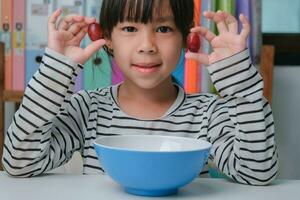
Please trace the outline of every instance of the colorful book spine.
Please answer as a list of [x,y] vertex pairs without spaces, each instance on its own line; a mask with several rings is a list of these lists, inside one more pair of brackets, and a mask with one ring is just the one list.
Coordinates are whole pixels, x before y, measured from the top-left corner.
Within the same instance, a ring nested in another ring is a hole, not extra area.
[[[200,70],[201,70],[200,86],[200,91],[205,93],[208,92],[208,93],[211,92],[212,88],[212,82],[209,74],[207,68],[206,70],[206,66],[202,65]],[[216,4],[216,0],[201,0],[201,13],[202,15],[204,11],[215,11]],[[203,37],[201,39],[201,48],[203,53],[207,54],[211,53],[211,46],[209,42]],[[205,27],[214,32],[214,25],[212,21],[213,20],[209,20],[204,17],[202,17],[201,20],[201,26]]]
[[[185,63],[184,80],[184,88],[186,92],[187,93],[191,94],[192,93],[199,93],[201,72],[199,69],[200,69],[198,62],[195,61],[191,59],[185,59]],[[199,0],[194,0],[194,6],[195,4],[194,13],[194,20],[195,26],[199,26],[200,24],[200,17],[201,5],[201,1]]]
[[262,1],[260,0],[251,0],[251,24],[252,50],[252,62],[256,64],[260,63],[260,56],[262,45]]
[[[216,0],[216,8],[215,12],[216,11],[220,10],[225,11],[233,15],[235,15],[235,0]],[[218,29],[217,31],[216,24],[214,30],[217,35],[218,33]]]
[[[1,40],[2,26],[2,15],[1,13],[0,15],[0,42]],[[0,0],[0,10],[2,14],[2,1],[2,0]]]
[[220,10],[225,11],[233,15],[235,15],[235,9],[236,1],[234,0],[218,0],[217,3],[218,3],[217,6],[217,10]]
[[13,14],[13,1],[9,0],[2,0],[1,11],[2,24],[1,25],[2,28],[1,39],[5,44],[5,56],[4,77],[4,89],[7,90],[13,90],[12,83],[13,68],[12,65],[12,28],[13,20],[12,22]]
[[23,91],[25,87],[24,88],[25,82],[25,18],[26,20],[25,9],[26,9],[25,0],[14,0],[13,7],[13,37],[12,41],[13,53],[13,66],[12,64],[13,70],[12,85],[12,89],[16,91]]
[[[236,3],[236,18],[239,19],[239,15],[242,14],[249,20],[250,24],[252,24],[251,6],[251,2],[248,0],[238,0]],[[250,34],[247,40],[247,47],[249,48],[251,57],[252,57],[253,53],[253,37],[252,39],[253,34]],[[242,25],[240,21],[238,19],[239,23],[239,32],[241,31],[242,27]]]

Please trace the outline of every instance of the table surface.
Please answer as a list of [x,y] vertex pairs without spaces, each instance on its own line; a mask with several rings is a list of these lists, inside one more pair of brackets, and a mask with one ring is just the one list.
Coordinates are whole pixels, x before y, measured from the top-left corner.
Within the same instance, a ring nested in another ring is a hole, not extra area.
[[202,199],[209,200],[215,200],[219,199],[224,200],[233,200],[237,199],[242,200],[256,200],[260,199],[267,200],[282,200],[286,198],[289,200],[295,199],[300,200],[300,180],[275,180],[271,185],[265,186],[250,186],[236,183],[223,179],[197,178],[191,183],[184,187],[182,187],[176,195],[164,197],[147,197],[137,196],[125,193],[122,188],[107,175],[83,175],[61,174],[47,174],[42,176],[29,178],[15,178],[9,177],[5,172],[0,172],[0,199],[7,200],[19,200],[23,199],[38,200],[48,200],[53,199],[57,200],[62,199],[82,200],[86,199],[109,200],[127,200],[150,199],[161,200],[159,199],[169,200],[173,199],[188,200],[198,200]]

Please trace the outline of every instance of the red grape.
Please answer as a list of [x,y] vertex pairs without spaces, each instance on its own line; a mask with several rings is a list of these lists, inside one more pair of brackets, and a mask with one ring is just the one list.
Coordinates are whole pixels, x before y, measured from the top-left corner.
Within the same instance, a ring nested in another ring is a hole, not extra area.
[[93,41],[95,41],[102,38],[102,31],[100,27],[100,24],[95,22],[96,23],[89,24],[88,28],[88,32],[89,38]]
[[192,32],[191,34],[190,32],[187,38],[187,49],[192,52],[194,52],[194,53],[199,51],[201,43],[199,35],[196,33]]

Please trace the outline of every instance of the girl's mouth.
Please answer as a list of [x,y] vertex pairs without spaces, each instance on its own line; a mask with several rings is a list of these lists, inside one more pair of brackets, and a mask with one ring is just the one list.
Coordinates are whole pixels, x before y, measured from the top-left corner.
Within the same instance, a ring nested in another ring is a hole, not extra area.
[[158,69],[161,64],[147,63],[141,63],[137,64],[132,64],[133,68],[138,71],[144,73],[152,73],[158,70]]

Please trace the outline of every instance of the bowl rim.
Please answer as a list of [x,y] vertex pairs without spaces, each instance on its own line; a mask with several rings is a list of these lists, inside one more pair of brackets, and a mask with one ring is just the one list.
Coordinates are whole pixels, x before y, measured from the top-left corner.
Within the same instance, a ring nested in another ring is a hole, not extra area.
[[[157,153],[161,154],[166,153],[180,153],[195,152],[199,151],[210,150],[213,144],[205,140],[193,138],[179,136],[175,136],[155,135],[113,135],[111,136],[103,136],[96,138],[93,142],[94,145],[99,146],[106,149],[122,151],[126,152],[130,152],[151,153]],[[155,137],[174,138],[178,139],[178,138],[186,140],[192,140],[195,142],[207,143],[204,145],[209,145],[205,148],[202,148],[186,150],[168,151],[169,150],[164,151],[154,150],[143,150],[131,149],[127,149],[119,147],[113,147],[97,143],[97,140],[99,140],[107,138],[111,138],[114,137],[116,138],[121,137]]]

